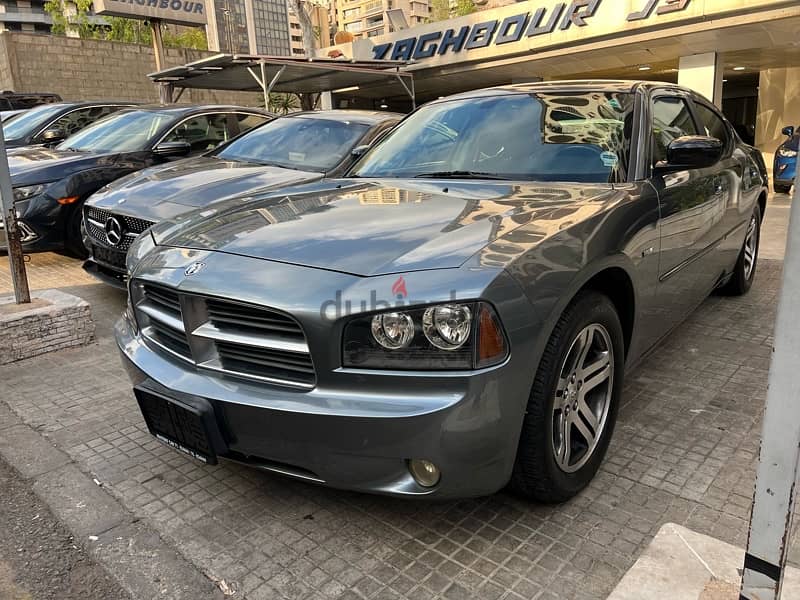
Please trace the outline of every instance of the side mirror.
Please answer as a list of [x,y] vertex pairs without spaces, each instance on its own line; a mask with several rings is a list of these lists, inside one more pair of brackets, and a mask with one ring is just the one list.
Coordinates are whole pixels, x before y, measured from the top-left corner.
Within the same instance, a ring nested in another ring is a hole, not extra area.
[[657,165],[658,169],[675,170],[694,169],[708,167],[715,164],[721,159],[724,148],[723,142],[717,138],[706,136],[682,136],[672,141],[667,148],[667,160]]
[[368,145],[361,145],[354,147],[351,151],[351,157],[355,159],[360,157],[372,146]]
[[48,144],[55,144],[60,142],[66,139],[67,135],[65,131],[59,128],[46,129],[40,136],[40,139],[44,142]]
[[782,129],[782,134],[788,137],[793,137],[795,132],[795,128],[792,126],[787,126]]
[[153,149],[153,153],[158,156],[165,157],[172,157],[187,156],[191,151],[191,146],[188,142],[182,141],[173,141],[171,142],[163,142],[159,144]]

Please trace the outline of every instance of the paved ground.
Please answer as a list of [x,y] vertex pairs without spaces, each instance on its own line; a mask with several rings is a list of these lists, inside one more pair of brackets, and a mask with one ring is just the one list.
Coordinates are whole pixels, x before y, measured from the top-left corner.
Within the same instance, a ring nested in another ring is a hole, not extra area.
[[[86,472],[99,479],[130,511],[148,523],[205,573],[236,584],[237,596],[251,599],[354,598],[604,599],[665,522],[674,522],[742,547],[745,542],[769,360],[781,261],[762,260],[752,292],[743,298],[712,297],[628,378],[617,429],[603,470],[585,492],[569,503],[555,507],[534,505],[504,493],[487,498],[447,503],[410,502],[336,491],[304,484],[229,464],[213,468],[199,466],[155,441],[146,433],[110,335],[111,322],[125,304],[122,294],[99,285],[84,285],[84,276],[61,258],[55,279],[93,304],[99,342],[89,348],[68,350],[0,368],[0,396],[22,420],[48,436]],[[780,257],[782,221],[777,217],[765,224],[770,256]]]
[[0,598],[7,600],[120,600],[130,598],[111,577],[90,559],[62,524],[58,522],[46,506],[32,491],[30,484],[0,459],[0,560]]

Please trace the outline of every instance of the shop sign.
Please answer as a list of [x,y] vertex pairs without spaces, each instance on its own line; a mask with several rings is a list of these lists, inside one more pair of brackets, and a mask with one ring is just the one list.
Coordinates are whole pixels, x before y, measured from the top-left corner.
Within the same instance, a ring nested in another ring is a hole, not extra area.
[[185,25],[203,25],[207,23],[205,0],[93,0],[93,4],[96,14],[116,16],[139,19],[156,20]]
[[[559,32],[566,32],[572,28],[590,28],[601,11],[602,0],[573,0],[569,2],[559,2],[549,7],[543,6],[503,18],[488,20],[455,28],[431,31],[417,36],[375,45],[372,49],[374,59],[407,60],[419,60],[493,46],[498,47]],[[639,0],[640,6],[625,12],[625,22],[632,23],[646,21],[659,16],[684,11],[689,7],[691,0]],[[611,12],[618,12],[620,7],[618,0],[613,0],[602,8]],[[618,15],[609,15],[611,20]]]

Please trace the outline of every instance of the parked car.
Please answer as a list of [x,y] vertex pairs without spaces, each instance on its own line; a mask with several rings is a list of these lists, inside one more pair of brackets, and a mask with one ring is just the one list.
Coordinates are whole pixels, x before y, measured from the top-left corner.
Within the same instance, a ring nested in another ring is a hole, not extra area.
[[[175,218],[181,214],[225,198],[250,194],[267,189],[343,175],[366,145],[398,122],[403,116],[395,113],[348,110],[294,113],[269,122],[204,155],[139,171],[102,189],[88,200],[84,208],[84,243],[90,254],[85,266],[86,270],[108,283],[124,287],[125,255],[128,247],[143,229],[161,220]],[[116,237],[117,223],[123,236]]]
[[16,117],[26,112],[25,108],[18,110],[10,110],[0,111],[0,121],[4,123],[12,118]]
[[796,177],[797,156],[800,143],[800,132],[796,131],[793,126],[786,126],[781,132],[788,137],[777,149],[774,156],[773,179],[773,188],[776,193],[789,193]]
[[8,110],[29,109],[39,105],[60,102],[62,99],[60,95],[53,93],[24,93],[9,91],[2,91],[0,94],[0,110]]
[[24,248],[27,252],[63,248],[78,256],[86,257],[81,230],[81,209],[86,198],[105,185],[127,174],[152,165],[205,152],[270,118],[268,114],[258,110],[233,106],[175,106],[146,107],[122,110],[72,136],[53,149],[39,148],[22,148],[9,151],[9,162],[15,201]]
[[15,148],[25,146],[54,146],[91,124],[122,109],[134,106],[132,102],[109,102],[80,102],[45,104],[29,110],[3,125],[6,148]]
[[153,227],[128,250],[129,306],[116,328],[116,339],[148,428],[159,439],[209,464],[224,458],[333,487],[401,496],[461,497],[489,494],[507,485],[530,498],[550,502],[572,498],[594,477],[608,446],[621,400],[625,371],[688,315],[714,288],[741,295],[752,286],[767,192],[767,171],[759,151],[742,143],[711,102],[687,89],[667,83],[586,81],[512,85],[453,96],[422,105],[367,152],[346,177],[277,191],[245,204],[232,199]]

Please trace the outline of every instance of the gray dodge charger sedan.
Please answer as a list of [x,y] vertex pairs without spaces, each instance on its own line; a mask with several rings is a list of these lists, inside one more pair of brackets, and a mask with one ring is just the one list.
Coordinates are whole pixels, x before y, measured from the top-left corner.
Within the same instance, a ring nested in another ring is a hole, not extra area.
[[596,473],[611,439],[626,371],[716,288],[736,295],[748,291],[755,273],[760,225],[766,202],[766,170],[759,152],[741,142],[731,125],[710,102],[691,91],[671,84],[587,81],[514,85],[447,97],[420,107],[365,155],[344,178],[291,187],[243,204],[232,199],[156,227],[138,238],[128,253],[129,305],[115,335],[149,431],[164,442],[212,465],[220,457],[333,487],[405,496],[458,497],[489,494],[505,486],[538,501],[563,501],[580,491]]

